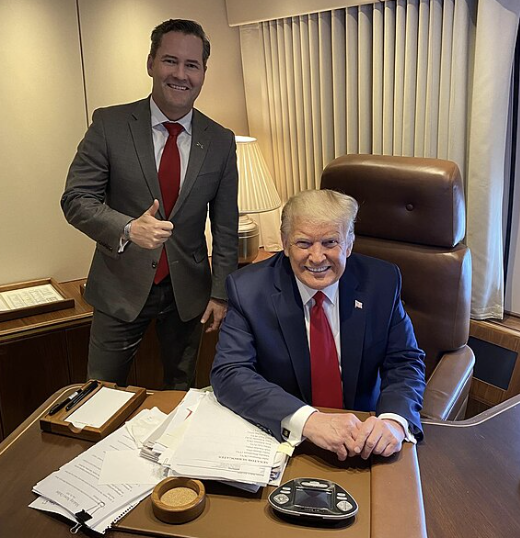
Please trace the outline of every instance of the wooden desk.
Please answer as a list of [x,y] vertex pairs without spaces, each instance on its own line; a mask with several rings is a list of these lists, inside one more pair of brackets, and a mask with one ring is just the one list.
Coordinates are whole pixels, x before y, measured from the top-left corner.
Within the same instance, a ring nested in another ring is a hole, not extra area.
[[[520,519],[518,515],[520,504],[520,395],[490,410],[456,425],[429,422],[425,424],[425,439],[418,448],[428,538],[506,538],[520,536]],[[30,489],[39,480],[88,447],[88,442],[42,433],[38,425],[38,418],[54,401],[55,397],[50,399],[0,445],[0,474],[2,481],[0,492],[0,529],[2,538],[49,538],[63,538],[68,535],[68,526],[62,521],[27,508],[34,497]],[[120,531],[110,531],[109,537],[128,538],[135,535]],[[23,446],[19,451],[17,441],[23,439]],[[393,501],[387,495],[382,502]]]
[[456,423],[445,423],[427,420],[424,425],[425,437],[418,450],[428,534],[429,538],[503,538],[520,536],[520,395],[509,400],[470,419]]
[[[210,510],[194,522],[177,527],[171,526],[162,531],[172,536],[207,538],[240,538],[244,536],[284,538],[328,538],[332,535],[362,538],[369,532],[371,538],[425,538],[424,521],[418,476],[415,446],[409,445],[390,462],[383,459],[369,463],[357,458],[341,463],[330,453],[306,443],[299,448],[299,454],[291,459],[287,471],[288,477],[301,476],[300,472],[312,472],[312,476],[322,476],[346,485],[345,481],[363,473],[369,473],[368,486],[362,486],[357,492],[360,511],[352,527],[329,529],[296,526],[282,521],[271,513],[266,504],[267,488],[255,495],[218,484],[209,484],[208,489]],[[39,429],[38,418],[64,394],[63,390],[56,393],[0,445],[0,474],[2,481],[0,492],[0,536],[8,538],[64,538],[69,535],[71,524],[58,517],[28,508],[35,496],[31,491],[34,484],[89,447],[89,442],[43,432]],[[144,405],[159,405],[166,411],[176,405],[184,394],[177,392],[154,393]],[[127,529],[136,529],[135,524],[148,509],[146,500],[119,523]],[[115,538],[129,538],[137,535],[115,528],[107,536]],[[100,536],[90,531],[81,531],[81,535]],[[75,390],[73,385],[65,390]]]

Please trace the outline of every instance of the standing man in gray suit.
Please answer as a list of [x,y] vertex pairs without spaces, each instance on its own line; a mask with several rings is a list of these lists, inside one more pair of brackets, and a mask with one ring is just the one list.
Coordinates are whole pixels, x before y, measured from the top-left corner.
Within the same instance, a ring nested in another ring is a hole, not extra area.
[[[147,70],[153,81],[152,96],[136,102],[97,110],[70,168],[61,204],[68,222],[96,241],[96,249],[88,277],[85,298],[94,308],[89,348],[88,377],[125,384],[136,351],[151,320],[155,319],[162,354],[165,389],[187,389],[193,384],[196,359],[203,323],[212,319],[208,330],[216,330],[225,316],[227,306],[224,280],[237,267],[238,253],[237,229],[238,225],[237,194],[238,180],[234,134],[192,107],[203,86],[211,44],[197,22],[177,19],[165,21],[152,31]],[[210,268],[204,231],[208,209],[213,237],[212,264]],[[177,166],[176,180],[170,181],[170,168],[162,162],[163,157]]]

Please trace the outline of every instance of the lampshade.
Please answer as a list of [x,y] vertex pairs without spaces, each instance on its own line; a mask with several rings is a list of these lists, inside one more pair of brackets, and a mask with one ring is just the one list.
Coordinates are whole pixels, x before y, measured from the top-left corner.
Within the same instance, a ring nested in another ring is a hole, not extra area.
[[236,136],[237,148],[237,161],[239,176],[238,203],[239,211],[241,214],[265,212],[278,208],[281,204],[280,198],[276,190],[273,180],[262,155],[256,139],[251,137],[240,136]]
[[237,148],[237,161],[239,180],[238,196],[239,222],[238,234],[239,238],[239,264],[251,263],[258,256],[259,240],[259,226],[246,214],[266,212],[277,208],[282,204],[265,161],[255,138],[242,136],[236,136]]

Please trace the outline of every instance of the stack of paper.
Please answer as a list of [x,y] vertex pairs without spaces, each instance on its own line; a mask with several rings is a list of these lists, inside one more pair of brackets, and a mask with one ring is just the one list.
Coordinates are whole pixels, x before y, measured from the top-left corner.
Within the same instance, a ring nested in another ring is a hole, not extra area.
[[141,452],[141,456],[157,463],[161,455],[168,450],[174,450],[179,444],[189,424],[189,419],[197,409],[200,402],[208,392],[192,389],[186,395],[180,403],[165,419],[165,420],[149,433],[148,437],[143,442],[143,446]]
[[144,410],[125,425],[35,485],[33,489],[40,497],[31,503],[31,507],[60,514],[74,522],[83,524],[102,533],[150,493],[155,485],[167,476],[177,476],[224,481],[250,491],[255,491],[268,484],[279,485],[287,462],[292,450],[218,403],[212,392],[191,390],[176,409],[168,416],[156,409]]
[[[149,494],[155,485],[164,478],[164,467],[147,461],[140,457],[134,441],[124,427],[116,431],[34,486],[33,491],[42,497],[31,503],[31,507],[61,514],[74,522],[81,522],[98,532],[104,533],[107,528]],[[127,483],[120,483],[119,479],[105,483],[101,480],[103,464],[110,454],[116,454],[116,458],[127,467],[125,472]],[[137,480],[128,475],[136,472],[135,466],[146,478]],[[143,469],[143,464],[148,469]]]
[[151,438],[155,441],[151,452],[163,466],[169,468],[171,475],[236,482],[250,490],[256,490],[270,483],[277,485],[287,461],[288,450],[274,438],[218,403],[213,393],[190,392],[177,410],[178,415],[172,418],[168,426],[158,439],[152,434]]

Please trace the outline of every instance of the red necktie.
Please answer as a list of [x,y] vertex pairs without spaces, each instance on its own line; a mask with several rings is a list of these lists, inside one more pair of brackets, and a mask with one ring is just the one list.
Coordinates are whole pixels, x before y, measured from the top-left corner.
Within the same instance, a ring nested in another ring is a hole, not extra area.
[[343,409],[343,398],[337,351],[332,332],[323,307],[324,294],[319,290],[314,296],[315,303],[311,310],[310,319],[310,345],[311,367],[312,403],[315,406]]
[[[163,203],[166,217],[169,216],[174,206],[179,194],[180,186],[180,156],[177,144],[177,136],[183,131],[183,127],[178,123],[163,123],[169,133],[169,136],[163,151],[159,167],[158,174]],[[159,283],[169,274],[169,268],[165,248],[163,247],[154,280],[155,285]]]

